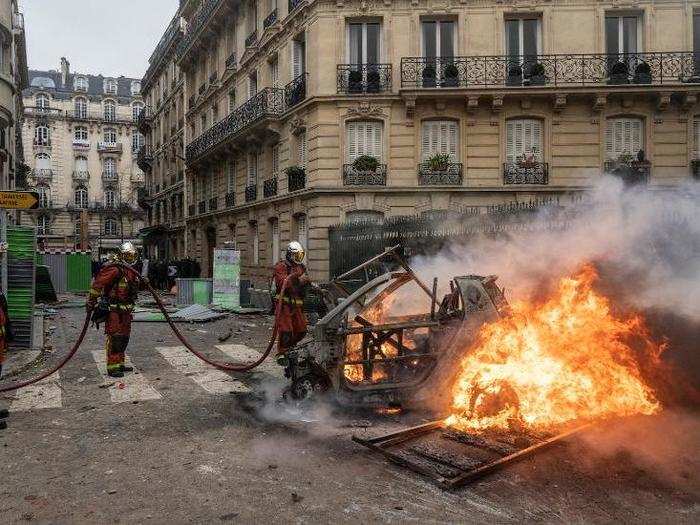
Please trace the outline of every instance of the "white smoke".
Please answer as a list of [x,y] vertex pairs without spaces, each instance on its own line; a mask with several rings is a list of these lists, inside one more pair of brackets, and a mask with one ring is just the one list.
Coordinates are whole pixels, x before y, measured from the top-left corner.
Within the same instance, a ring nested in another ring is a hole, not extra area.
[[700,320],[700,184],[690,182],[673,188],[638,187],[626,188],[616,179],[604,177],[581,201],[567,208],[569,216],[567,228],[542,231],[523,231],[497,239],[480,238],[463,245],[451,245],[436,256],[417,258],[412,262],[418,273],[428,280],[437,275],[443,287],[454,276],[469,274],[498,275],[500,286],[505,288],[509,299],[531,297],[539,292],[544,284],[575,272],[585,263],[593,261],[614,268],[620,287],[626,289],[625,300],[638,309],[654,308],[671,310],[678,315]]

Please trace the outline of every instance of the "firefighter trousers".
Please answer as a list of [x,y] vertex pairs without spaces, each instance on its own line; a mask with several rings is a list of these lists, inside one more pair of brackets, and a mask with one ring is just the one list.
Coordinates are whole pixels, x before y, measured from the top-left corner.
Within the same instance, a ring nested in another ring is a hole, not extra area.
[[106,339],[106,350],[107,372],[117,372],[121,370],[125,363],[125,355],[130,337],[132,314],[128,311],[110,311],[105,325]]

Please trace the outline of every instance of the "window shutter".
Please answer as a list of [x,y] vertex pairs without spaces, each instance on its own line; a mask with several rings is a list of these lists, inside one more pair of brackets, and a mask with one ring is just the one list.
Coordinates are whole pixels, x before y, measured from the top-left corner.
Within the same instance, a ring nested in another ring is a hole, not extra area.
[[506,124],[506,161],[509,163],[514,163],[516,155],[515,150],[515,121],[508,121]]
[[302,74],[302,61],[303,63],[302,55],[303,49],[301,43],[296,40],[292,40],[292,75],[294,79]]
[[459,161],[458,148],[458,122],[450,122],[448,128],[448,146],[447,151],[450,156],[452,161]]
[[277,175],[279,171],[279,145],[276,145],[272,147],[272,171],[273,175]]
[[383,156],[382,153],[382,123],[378,122],[371,122],[372,134],[372,146],[373,156],[377,158],[381,162]]
[[351,122],[347,124],[347,159],[348,163],[352,163],[356,159],[358,155],[358,122]]
[[250,154],[248,157],[248,186],[253,186],[257,184],[257,156],[254,154]]
[[299,165],[305,168],[307,160],[307,143],[306,132],[304,132],[299,135],[298,140],[298,151]]
[[642,124],[641,120],[636,119],[631,121],[632,134],[631,139],[631,149],[630,154],[636,156],[639,151],[643,149],[642,130]]
[[298,231],[297,233],[298,241],[307,252],[308,254],[308,235],[307,228],[306,215],[299,215],[297,219]]
[[424,161],[430,157],[430,128],[431,124],[427,122],[423,124],[421,141],[422,159]]

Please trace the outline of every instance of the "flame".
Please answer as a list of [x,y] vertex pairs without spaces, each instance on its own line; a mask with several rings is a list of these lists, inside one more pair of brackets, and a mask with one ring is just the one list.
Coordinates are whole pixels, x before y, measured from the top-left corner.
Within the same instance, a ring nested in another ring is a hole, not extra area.
[[592,289],[598,275],[592,265],[587,265],[575,276],[561,279],[551,297],[538,304],[522,301],[511,304],[511,315],[483,326],[475,343],[461,363],[461,371],[454,388],[452,414],[445,423],[461,430],[483,430],[489,428],[510,428],[551,429],[578,420],[593,420],[606,417],[657,413],[661,405],[641,376],[636,354],[630,345],[631,339],[642,348],[643,357],[658,361],[663,346],[652,341],[641,317],[619,318],[612,314],[609,300]]

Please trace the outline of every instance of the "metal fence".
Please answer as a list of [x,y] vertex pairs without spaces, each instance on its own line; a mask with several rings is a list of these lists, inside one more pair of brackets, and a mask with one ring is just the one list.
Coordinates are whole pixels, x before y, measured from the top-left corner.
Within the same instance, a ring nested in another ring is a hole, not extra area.
[[39,253],[37,257],[37,263],[48,267],[49,274],[56,293],[75,292],[73,293],[87,292],[90,287],[92,275],[91,252],[54,251],[50,252]]

